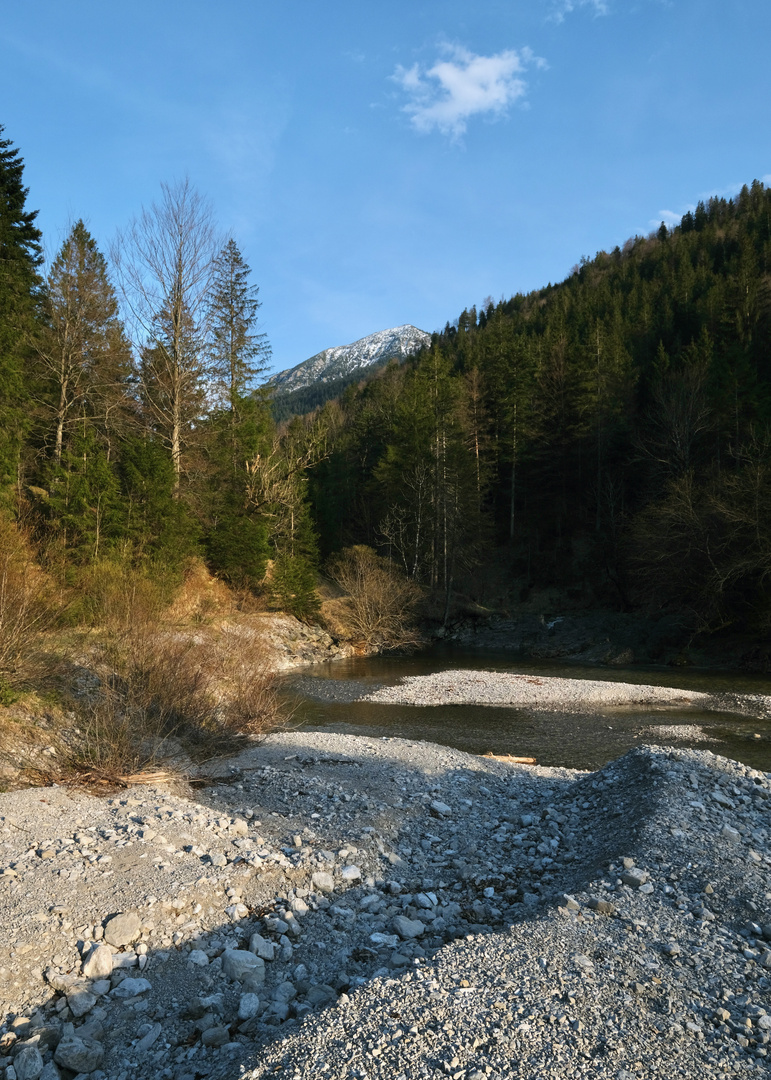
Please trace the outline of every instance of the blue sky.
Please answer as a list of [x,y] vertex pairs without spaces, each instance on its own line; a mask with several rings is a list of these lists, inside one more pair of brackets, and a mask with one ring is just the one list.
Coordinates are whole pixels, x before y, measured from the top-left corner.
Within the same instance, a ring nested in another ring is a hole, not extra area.
[[674,219],[710,193],[731,195],[756,177],[771,182],[771,101],[768,53],[771,36],[771,4],[766,0],[412,0],[270,0],[137,0],[119,5],[97,0],[32,0],[4,4],[0,25],[0,124],[26,160],[25,180],[50,254],[54,254],[71,222],[82,216],[105,252],[114,233],[160,194],[160,183],[185,177],[211,199],[221,228],[235,236],[260,288],[262,327],[271,339],[274,369],[290,367],[318,351],[403,322],[431,331],[456,318],[463,307],[563,279],[578,260]]

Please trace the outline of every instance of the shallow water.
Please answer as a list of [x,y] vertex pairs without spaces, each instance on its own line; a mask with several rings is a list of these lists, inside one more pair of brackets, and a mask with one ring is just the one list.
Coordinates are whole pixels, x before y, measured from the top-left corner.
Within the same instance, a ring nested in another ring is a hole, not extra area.
[[[407,675],[423,675],[449,669],[472,669],[666,686],[716,693],[723,692],[771,694],[771,677],[723,671],[645,667],[609,668],[518,658],[510,653],[441,646],[407,657],[382,656],[351,659],[315,665],[287,678],[287,690],[299,689],[293,726],[373,736],[393,736],[432,741],[474,753],[509,754],[536,757],[537,764],[594,770],[642,742],[711,750],[765,771],[771,771],[771,721],[751,719],[730,713],[660,706],[630,706],[596,709],[584,714],[549,712],[504,707],[467,705],[426,707],[321,701],[307,691],[308,679],[354,681],[368,687],[395,682]],[[680,738],[670,732],[652,732],[645,729],[662,727],[675,728]],[[321,696],[326,688],[320,683]]]

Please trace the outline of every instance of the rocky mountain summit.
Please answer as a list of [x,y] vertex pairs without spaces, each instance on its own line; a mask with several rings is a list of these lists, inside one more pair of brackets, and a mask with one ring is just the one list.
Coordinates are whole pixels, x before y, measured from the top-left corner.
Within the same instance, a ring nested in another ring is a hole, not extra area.
[[408,324],[371,334],[350,344],[326,349],[292,368],[271,376],[266,385],[279,394],[289,393],[320,383],[333,382],[384,364],[391,360],[402,360],[430,343],[431,335]]
[[328,1077],[332,1080],[602,1078],[629,1080],[768,1075],[771,1032],[771,780],[768,775],[707,752],[640,747],[595,773],[518,766],[426,743],[297,731],[276,735],[217,768],[203,788],[137,787],[104,799],[60,787],[0,794],[0,1074],[7,1080],[202,1080]]

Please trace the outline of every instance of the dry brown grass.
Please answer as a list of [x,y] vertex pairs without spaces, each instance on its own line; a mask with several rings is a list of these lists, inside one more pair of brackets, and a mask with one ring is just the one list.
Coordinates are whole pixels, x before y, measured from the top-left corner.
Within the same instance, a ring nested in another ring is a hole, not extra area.
[[128,778],[151,774],[185,775],[202,761],[239,750],[247,737],[253,740],[282,725],[289,717],[278,697],[276,680],[259,637],[253,634],[234,634],[228,626],[194,633],[147,622],[113,637],[105,650],[103,669],[108,673],[88,697],[72,704],[78,720],[61,743],[58,756],[69,772],[91,783],[126,784]]
[[[0,786],[73,781],[100,790],[136,782],[190,776],[198,762],[240,750],[245,742],[285,724],[290,710],[280,701],[268,649],[225,586],[193,564],[190,576],[170,605],[168,582],[115,561],[103,560],[84,571],[77,611],[87,616],[90,626],[61,626],[47,636],[47,685],[54,684],[60,706],[46,710],[20,702],[19,718],[0,706]],[[38,636],[43,623],[27,621],[13,639],[18,657]],[[205,599],[217,596],[216,610],[234,612],[228,622],[204,622],[204,613],[213,611]],[[26,738],[22,731],[25,721],[35,727],[35,737]]]
[[55,603],[49,581],[35,560],[32,547],[27,536],[15,523],[5,516],[0,516],[0,690],[11,685],[23,685],[29,682],[38,671],[40,666],[39,647],[42,633],[51,623],[55,615]]
[[176,593],[166,612],[167,620],[175,623],[194,622],[199,623],[229,614],[234,608],[246,603],[244,595],[238,595],[223,581],[212,575],[200,559],[191,559],[186,569],[183,583]]

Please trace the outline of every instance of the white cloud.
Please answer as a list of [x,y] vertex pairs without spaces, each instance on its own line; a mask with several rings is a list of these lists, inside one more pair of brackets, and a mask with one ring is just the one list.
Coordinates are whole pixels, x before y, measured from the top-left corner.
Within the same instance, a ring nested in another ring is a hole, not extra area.
[[587,8],[592,10],[595,16],[607,15],[609,8],[607,0],[555,0],[552,4],[549,19],[555,22],[561,23],[567,15],[580,8]]
[[680,213],[678,213],[668,210],[661,210],[656,218],[650,219],[649,223],[651,227],[655,228],[660,226],[663,221],[670,229],[679,224],[683,215],[686,211],[695,209],[695,206],[690,205]]
[[425,71],[418,63],[409,68],[398,66],[392,77],[412,99],[402,109],[410,116],[413,127],[424,134],[435,129],[456,139],[465,132],[469,118],[477,114],[504,115],[510,105],[521,99],[526,94],[527,84],[522,76],[529,66],[546,67],[545,62],[534,56],[530,49],[508,50],[489,56],[480,56],[458,46],[446,46],[447,59],[439,60]]

